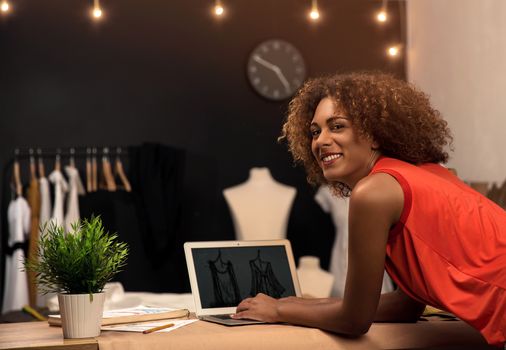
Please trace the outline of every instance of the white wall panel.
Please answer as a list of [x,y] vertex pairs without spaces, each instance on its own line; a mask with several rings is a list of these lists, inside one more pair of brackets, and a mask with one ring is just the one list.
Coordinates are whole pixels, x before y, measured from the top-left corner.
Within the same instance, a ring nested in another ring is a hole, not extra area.
[[457,169],[460,177],[470,181],[489,181],[502,182],[506,176],[506,0],[407,0],[407,52],[408,56],[407,71],[408,79],[430,95],[433,104],[449,123],[454,135],[454,148],[449,165]]

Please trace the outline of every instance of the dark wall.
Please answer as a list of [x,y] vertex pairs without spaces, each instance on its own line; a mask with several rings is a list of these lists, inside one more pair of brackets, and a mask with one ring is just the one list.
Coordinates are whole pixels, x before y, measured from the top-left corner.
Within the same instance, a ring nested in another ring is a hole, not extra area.
[[[289,237],[300,237],[295,250],[296,255],[330,249],[329,243],[322,247],[310,232],[317,231],[320,215],[314,207],[311,189],[306,184],[303,169],[293,167],[285,146],[276,143],[288,102],[272,102],[259,97],[248,84],[245,69],[249,52],[264,39],[281,38],[294,44],[304,56],[309,77],[335,72],[369,69],[388,71],[404,78],[404,58],[393,60],[385,56],[385,47],[402,39],[404,4],[394,1],[388,2],[391,20],[383,27],[373,20],[381,1],[363,0],[344,1],[322,0],[318,3],[323,16],[318,23],[309,23],[307,16],[310,1],[278,0],[250,0],[225,1],[226,17],[218,19],[211,14],[212,0],[171,1],[163,0],[139,0],[101,1],[106,16],[98,24],[88,16],[91,1],[49,0],[15,0],[13,13],[0,19],[0,160],[3,169],[12,157],[14,148],[43,147],[49,148],[94,145],[132,145],[144,142],[158,142],[186,150],[185,189],[188,203],[187,226],[191,239],[214,239],[206,228],[206,221],[223,188],[245,181],[252,166],[267,166],[278,181],[297,187],[300,199],[297,204],[298,220],[291,222]],[[21,169],[26,177],[26,162]],[[324,256],[324,267],[328,262],[328,256]]]

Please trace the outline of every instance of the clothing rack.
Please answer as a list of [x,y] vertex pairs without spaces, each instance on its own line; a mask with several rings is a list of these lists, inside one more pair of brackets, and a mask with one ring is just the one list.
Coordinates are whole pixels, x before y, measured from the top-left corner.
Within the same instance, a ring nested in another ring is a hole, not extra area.
[[[45,176],[44,164],[44,160],[53,158],[55,169],[60,170],[62,167],[62,157],[68,158],[70,165],[76,167],[76,159],[85,159],[86,183],[86,188],[89,193],[98,190],[98,160],[100,157],[102,163],[101,172],[105,180],[106,188],[110,191],[116,191],[116,186],[113,171],[118,175],[124,188],[130,193],[131,187],[125,173],[121,159],[123,156],[128,155],[127,147],[123,146],[81,146],[79,147],[60,147],[48,149],[39,147],[17,148],[14,149],[14,156],[11,162],[13,164],[12,187],[17,196],[22,194],[22,186],[20,166],[21,159],[29,159],[30,171],[30,178],[36,178],[37,171],[40,176]],[[115,160],[111,162],[113,156]]]
[[[8,233],[7,238],[2,237],[2,247],[13,262],[13,275],[18,277],[9,279],[10,290],[16,290],[7,295],[21,295],[22,300],[28,299],[30,305],[35,307],[38,302],[35,273],[30,272],[26,275],[18,275],[22,266],[20,257],[28,256],[29,259],[35,259],[39,248],[38,243],[41,225],[53,220],[70,232],[69,226],[80,218],[79,207],[79,196],[102,190],[113,192],[118,190],[131,191],[131,186],[123,167],[123,156],[128,155],[127,146],[85,146],[83,147],[63,147],[47,148],[37,147],[15,148],[12,156],[3,169],[5,198],[10,195],[10,201],[2,202],[2,215],[6,215],[13,204],[18,216],[14,225],[4,219],[2,223],[2,232]],[[18,227],[22,234],[13,236],[16,240],[12,244],[10,231],[12,227]],[[9,297],[7,305],[17,305],[19,299]],[[25,222],[28,217],[31,227],[27,228],[18,223]],[[16,281],[25,281],[18,285]],[[29,232],[28,242],[25,238]],[[28,277],[28,285],[24,285]],[[45,201],[41,200],[44,194]]]
[[124,146],[81,146],[77,147],[73,147],[43,148],[39,147],[17,148],[14,149],[14,159],[27,159],[31,157],[44,158],[49,158],[58,156],[63,157],[72,157],[83,158],[89,156],[121,156],[128,155],[128,147]]

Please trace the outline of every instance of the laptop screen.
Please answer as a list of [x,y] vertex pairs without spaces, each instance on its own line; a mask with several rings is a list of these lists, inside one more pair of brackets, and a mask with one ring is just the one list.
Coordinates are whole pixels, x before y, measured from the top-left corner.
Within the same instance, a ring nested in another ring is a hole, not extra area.
[[202,309],[215,308],[235,307],[245,298],[254,296],[258,293],[263,293],[278,298],[296,295],[292,273],[286,250],[284,245],[263,245],[261,246],[230,246],[206,248],[192,248],[191,252],[193,259],[196,280]]

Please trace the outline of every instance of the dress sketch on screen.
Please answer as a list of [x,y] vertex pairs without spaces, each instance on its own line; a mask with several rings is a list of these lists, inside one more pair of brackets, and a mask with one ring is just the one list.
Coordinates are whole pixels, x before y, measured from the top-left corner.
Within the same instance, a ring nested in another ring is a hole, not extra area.
[[216,260],[209,260],[208,262],[212,277],[215,298],[213,306],[216,307],[224,307],[237,306],[241,300],[238,284],[233,268],[233,264],[229,260],[225,262],[221,256],[221,251],[220,249]]
[[271,263],[267,261],[263,261],[260,256],[260,250],[258,250],[257,257],[254,259],[249,261],[251,272],[252,279],[250,295],[255,296],[259,293],[263,293],[275,298],[280,298],[285,290],[276,277],[272,269]]

